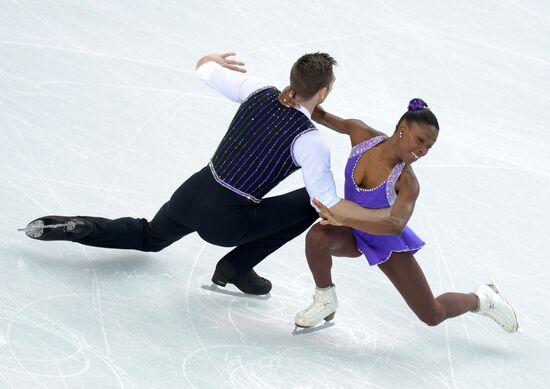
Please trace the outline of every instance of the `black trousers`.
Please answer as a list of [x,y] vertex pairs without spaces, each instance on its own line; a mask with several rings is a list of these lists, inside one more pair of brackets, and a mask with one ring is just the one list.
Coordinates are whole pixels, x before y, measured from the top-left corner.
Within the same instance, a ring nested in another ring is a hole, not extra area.
[[195,231],[206,241],[212,244],[227,247],[237,246],[221,259],[232,265],[238,275],[243,275],[270,254],[306,230],[319,216],[311,205],[305,187],[279,196],[264,199],[259,203],[255,203],[229,190],[215,181],[208,166],[187,179],[160,209],[150,222],[145,219],[126,217],[112,220],[98,217],[82,216],[93,223],[94,229],[90,235],[78,242],[86,245],[109,248],[132,249],[143,251],[159,251],[188,234]]

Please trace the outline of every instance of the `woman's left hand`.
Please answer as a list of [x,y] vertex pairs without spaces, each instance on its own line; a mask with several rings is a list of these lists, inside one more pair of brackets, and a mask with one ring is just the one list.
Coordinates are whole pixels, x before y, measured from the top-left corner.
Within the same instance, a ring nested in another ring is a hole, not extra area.
[[343,220],[339,217],[335,216],[326,206],[316,199],[311,200],[315,206],[319,209],[319,212],[320,216],[325,220],[321,220],[320,224],[324,225],[343,226]]
[[286,86],[283,90],[278,97],[279,102],[283,105],[288,108],[295,108],[299,107],[299,105],[295,98],[295,92],[290,86]]

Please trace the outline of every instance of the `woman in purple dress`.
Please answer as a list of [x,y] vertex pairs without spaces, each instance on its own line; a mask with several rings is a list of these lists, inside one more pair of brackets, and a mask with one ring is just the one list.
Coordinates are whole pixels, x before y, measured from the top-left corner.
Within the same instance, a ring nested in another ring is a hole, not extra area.
[[[425,244],[407,225],[419,194],[419,184],[411,165],[419,159],[426,156],[436,141],[439,133],[439,125],[436,117],[423,100],[414,98],[409,104],[408,110],[399,120],[393,135],[389,137],[358,120],[346,120],[326,112],[319,105],[312,116],[315,121],[350,137],[352,148],[345,170],[345,198],[368,208],[388,208],[387,216],[371,219],[346,219],[332,213],[320,202],[313,200],[324,220],[312,227],[306,236],[306,257],[316,285],[314,302],[296,315],[295,324],[300,327],[312,327],[324,319],[328,321],[334,317],[337,306],[335,288],[331,277],[332,257],[357,257],[364,255],[371,266],[377,265],[390,280],[419,319],[431,327],[437,325],[445,320],[471,311],[490,317],[508,332],[518,331],[518,323],[514,310],[504,299],[494,283],[482,285],[473,293],[445,293],[435,298],[414,255]],[[291,93],[286,89],[279,98],[283,103],[292,104]]]

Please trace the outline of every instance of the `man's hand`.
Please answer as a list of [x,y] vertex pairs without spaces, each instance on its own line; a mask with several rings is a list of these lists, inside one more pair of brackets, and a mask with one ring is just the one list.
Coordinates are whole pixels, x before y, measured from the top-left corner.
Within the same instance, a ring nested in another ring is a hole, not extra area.
[[208,62],[216,62],[221,66],[229,69],[243,73],[246,73],[246,69],[242,66],[246,65],[240,61],[227,58],[236,54],[232,52],[228,52],[219,54],[215,53],[206,55],[200,59],[197,63],[196,68],[200,67],[202,65]]
[[321,221],[320,224],[325,225],[329,224],[335,226],[343,226],[343,220],[340,218],[334,215],[326,206],[316,199],[312,199],[313,204],[319,209],[319,213],[320,215],[324,220]]

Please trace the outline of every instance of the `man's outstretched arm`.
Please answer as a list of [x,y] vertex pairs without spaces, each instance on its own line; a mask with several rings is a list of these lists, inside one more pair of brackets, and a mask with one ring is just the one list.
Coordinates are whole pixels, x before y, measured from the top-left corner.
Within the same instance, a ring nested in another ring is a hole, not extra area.
[[257,90],[269,85],[264,80],[244,74],[246,70],[243,62],[233,59],[227,58],[235,55],[235,53],[228,52],[219,54],[208,54],[199,59],[196,65],[196,76],[202,81],[222,95],[235,102],[239,103],[243,101],[251,94]]
[[208,54],[199,59],[196,65],[196,69],[205,64],[209,62],[214,62],[226,68],[243,73],[246,73],[246,69],[244,67],[244,62],[227,58],[237,54],[232,52],[226,52],[228,53],[215,54],[217,53],[212,54]]

